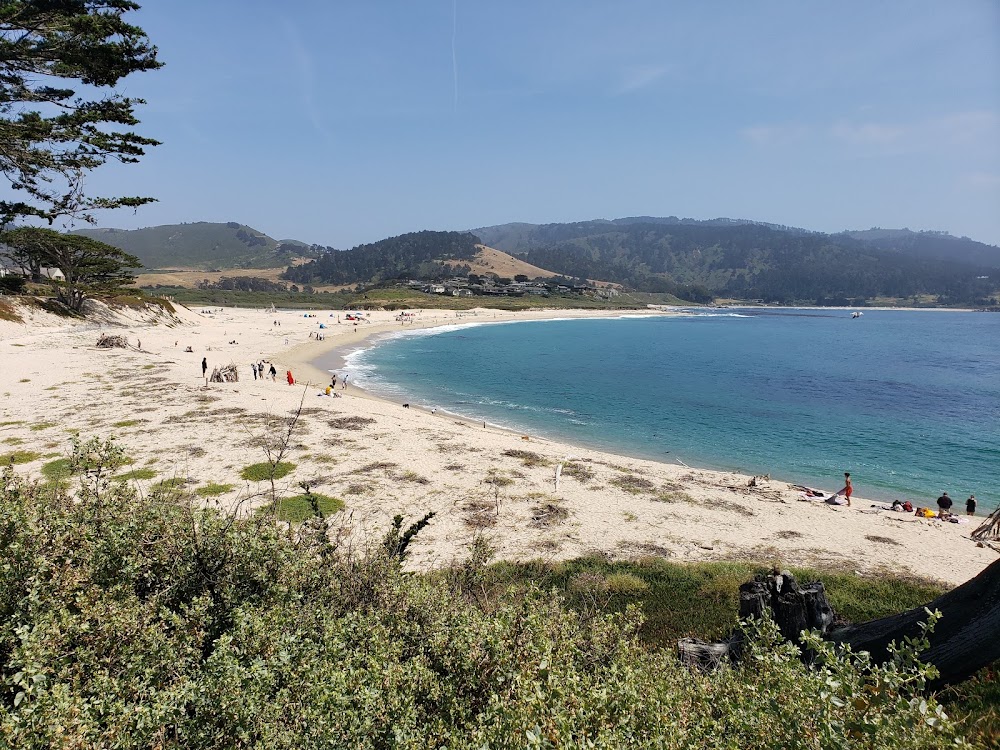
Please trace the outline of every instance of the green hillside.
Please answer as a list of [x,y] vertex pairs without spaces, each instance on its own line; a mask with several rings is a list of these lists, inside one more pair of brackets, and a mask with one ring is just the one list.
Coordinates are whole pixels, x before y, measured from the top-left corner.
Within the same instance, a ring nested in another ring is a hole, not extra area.
[[136,255],[148,269],[179,268],[213,269],[220,270],[239,268],[272,268],[289,265],[295,257],[314,255],[309,246],[294,240],[278,241],[251,227],[235,222],[221,223],[197,222],[188,224],[164,225],[133,230],[106,228],[82,229],[77,232],[94,238]]
[[402,278],[432,278],[437,275],[455,272],[440,262],[446,260],[471,260],[477,255],[479,239],[468,233],[423,231],[406,234],[347,250],[326,252],[317,259],[286,271],[283,278],[299,283],[310,284],[322,283],[329,284],[380,283]]
[[624,219],[541,225],[510,224],[473,230],[485,242],[536,265],[567,276],[608,280],[639,291],[672,293],[695,300],[708,296],[759,299],[781,303],[858,304],[877,297],[904,299],[930,296],[945,304],[995,305],[1000,289],[1000,248],[936,232],[883,231],[831,235],[772,224],[728,219],[697,221],[687,219],[636,217]]

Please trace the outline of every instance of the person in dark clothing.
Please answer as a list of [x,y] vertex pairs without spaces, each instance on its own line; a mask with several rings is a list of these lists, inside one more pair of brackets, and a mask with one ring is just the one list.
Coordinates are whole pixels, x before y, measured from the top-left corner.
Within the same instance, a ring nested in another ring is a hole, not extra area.
[[950,514],[953,503],[947,492],[944,492],[941,497],[938,498],[937,503],[940,513],[946,515]]
[[976,508],[977,502],[974,494],[967,499],[966,504],[966,509],[967,515],[971,516],[975,516],[976,512]]
[[270,376],[272,377],[272,381],[276,380],[277,371],[273,363],[270,365],[269,372]]
[[207,361],[207,357],[203,358],[202,365],[203,377],[206,375],[208,367]]

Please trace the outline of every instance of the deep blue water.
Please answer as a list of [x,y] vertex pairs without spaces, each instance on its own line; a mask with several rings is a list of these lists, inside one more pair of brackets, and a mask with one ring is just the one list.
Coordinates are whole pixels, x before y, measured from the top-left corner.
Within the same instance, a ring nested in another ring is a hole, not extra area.
[[946,489],[959,506],[974,492],[983,510],[1000,505],[1000,314],[870,310],[855,321],[846,310],[756,310],[697,312],[694,316],[531,322],[421,331],[384,340],[347,360],[351,379],[379,394],[574,443],[656,460],[770,475],[833,490],[840,488],[843,471],[851,471],[857,494],[867,498],[907,498],[928,503]]

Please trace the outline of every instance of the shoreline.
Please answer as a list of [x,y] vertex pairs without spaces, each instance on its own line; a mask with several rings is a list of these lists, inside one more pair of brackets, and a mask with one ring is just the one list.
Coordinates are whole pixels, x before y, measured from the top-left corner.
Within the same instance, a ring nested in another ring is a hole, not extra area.
[[[349,369],[347,359],[352,355],[372,349],[380,338],[441,327],[461,328],[466,326],[499,325],[524,322],[635,317],[686,316],[691,308],[686,306],[672,309],[654,310],[652,314],[630,314],[620,311],[592,314],[594,311],[577,311],[581,314],[568,316],[559,313],[566,311],[543,311],[541,316],[517,317],[520,313],[510,313],[512,317],[505,319],[462,320],[469,312],[456,319],[435,320],[424,324],[408,324],[404,330],[383,326],[371,331],[363,329],[341,344],[315,356],[311,361],[299,364],[301,368],[310,368],[314,375],[329,378],[329,370],[317,366],[318,361],[332,356],[339,376]],[[695,457],[686,462],[677,454],[668,459],[652,453],[597,441],[591,442],[535,427],[502,424],[436,405],[433,412],[430,404],[409,403],[407,407],[440,419],[461,421],[471,426],[479,426],[519,436],[528,434],[532,439],[605,453],[625,459],[648,461],[669,466],[679,465],[684,468],[721,473],[747,474],[747,469],[733,462],[726,463],[707,461]],[[383,395],[353,381],[351,388],[354,395],[400,406],[414,397]],[[867,490],[874,495],[865,502],[888,504],[901,497],[909,497],[914,504],[922,501],[889,488],[874,487]],[[767,467],[768,475],[783,482],[821,485],[830,479],[826,476],[788,476],[784,472]],[[849,311],[855,308],[786,308],[781,309],[823,310],[828,309]],[[980,505],[979,511],[987,516],[995,508]],[[743,307],[727,309],[735,311],[761,309]],[[944,309],[950,312],[975,312],[971,310]],[[922,312],[922,308],[912,308],[905,311]],[[933,507],[933,499],[922,500]],[[888,310],[898,310],[902,308],[882,308]]]
[[[652,555],[680,561],[749,560],[768,566],[818,566],[876,576],[892,570],[955,584],[970,579],[998,557],[995,550],[977,547],[967,537],[979,522],[952,524],[870,509],[870,500],[858,497],[850,508],[801,501],[801,492],[786,482],[641,459],[461,420],[449,414],[410,409],[351,385],[338,399],[316,394],[330,379],[315,362],[321,357],[360,348],[375,335],[401,330],[395,312],[371,312],[372,324],[326,328],[323,342],[308,338],[331,314],[218,308],[206,315],[179,307],[176,321],[145,312],[121,311],[102,328],[128,338],[128,349],[96,349],[101,326],[30,312],[23,324],[0,320],[0,354],[8,365],[0,416],[0,454],[29,453],[15,471],[38,478],[43,466],[67,455],[70,435],[116,437],[150,479],[136,480],[143,493],[170,479],[194,492],[220,484],[232,487],[200,502],[242,512],[267,504],[270,486],[240,479],[242,468],[265,460],[260,442],[283,436],[289,414],[301,414],[283,459],[296,466],[277,486],[281,497],[301,494],[300,483],[345,502],[345,510],[330,519],[356,547],[377,544],[397,513],[412,521],[431,511],[437,515],[414,544],[409,566],[423,571],[464,559],[474,538],[485,535],[501,560],[557,560],[595,554],[624,561]],[[629,311],[608,312],[548,310],[535,313],[481,311],[479,315],[425,310],[416,324],[424,328],[458,324],[629,315]],[[213,367],[234,363],[240,372],[240,382],[206,383],[200,367],[203,358]],[[273,361],[277,380],[251,378],[250,362]],[[285,369],[294,372],[296,388],[283,382]]]

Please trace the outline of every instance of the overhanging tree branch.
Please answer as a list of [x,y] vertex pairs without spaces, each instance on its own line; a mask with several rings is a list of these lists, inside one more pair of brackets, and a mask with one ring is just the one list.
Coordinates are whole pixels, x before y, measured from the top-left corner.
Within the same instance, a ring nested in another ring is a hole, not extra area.
[[35,216],[51,222],[59,216],[72,216],[93,222],[91,210],[141,205],[156,199],[143,197],[85,197],[82,184],[85,173],[113,160],[125,163],[135,162],[157,141],[127,130],[139,123],[133,109],[144,101],[113,93],[98,100],[88,100],[66,81],[94,88],[111,88],[131,73],[153,70],[161,66],[142,28],[124,22],[123,15],[140,7],[130,0],[15,0],[0,3],[0,170],[15,190],[25,192],[25,200],[0,202],[0,223],[7,223],[19,216]]

